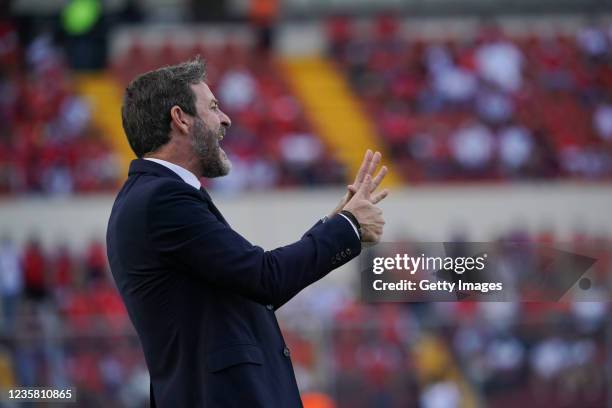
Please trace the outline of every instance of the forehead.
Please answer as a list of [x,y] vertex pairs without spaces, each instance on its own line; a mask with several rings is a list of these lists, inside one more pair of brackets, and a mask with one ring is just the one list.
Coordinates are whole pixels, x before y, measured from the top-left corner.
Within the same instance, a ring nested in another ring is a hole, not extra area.
[[202,103],[206,104],[210,102],[215,99],[214,95],[207,84],[204,81],[199,83],[191,86],[196,96],[196,103]]

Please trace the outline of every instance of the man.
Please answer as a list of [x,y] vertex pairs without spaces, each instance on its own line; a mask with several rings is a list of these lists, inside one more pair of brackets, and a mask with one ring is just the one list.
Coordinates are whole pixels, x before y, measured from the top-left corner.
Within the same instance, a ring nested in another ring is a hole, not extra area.
[[254,246],[232,229],[200,184],[198,177],[220,177],[230,172],[231,164],[219,144],[231,123],[205,82],[205,65],[198,59],[175,66],[165,67],[138,77],[127,87],[122,110],[123,127],[137,158],[131,163],[128,177],[114,204],[107,229],[107,249],[112,273],[140,339],[151,378],[151,405],[157,407],[295,407],[301,404],[288,349],[284,342],[274,312],[302,289],[359,254],[363,243],[376,243],[380,239],[384,223],[381,210],[374,205],[388,195],[386,191],[371,195],[387,172],[384,166],[373,179],[372,174],[380,161],[380,154],[368,151],[358,175],[335,211],[319,222],[296,243],[270,251]]

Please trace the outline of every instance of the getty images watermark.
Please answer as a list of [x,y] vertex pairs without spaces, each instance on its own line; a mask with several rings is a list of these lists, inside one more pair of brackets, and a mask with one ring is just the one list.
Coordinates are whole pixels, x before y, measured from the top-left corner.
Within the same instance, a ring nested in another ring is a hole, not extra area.
[[607,273],[598,273],[596,267],[597,257],[602,255],[602,248],[581,248],[580,252],[559,244],[554,247],[528,243],[447,242],[443,243],[383,243],[363,251],[360,259],[362,296],[365,301],[376,302],[398,301],[405,302],[448,301],[601,301],[610,299]]
[[[467,271],[482,271],[486,268],[487,253],[475,257],[427,256],[423,254],[417,257],[405,254],[397,254],[393,257],[374,257],[372,272],[379,275],[386,271],[405,271],[413,276],[418,271],[454,271],[457,275],[461,275]],[[502,290],[503,282],[472,282],[459,279],[455,281],[424,279],[415,280],[403,279],[399,281],[386,282],[381,278],[373,281],[373,289],[377,291],[391,290],[426,291],[446,291],[450,292],[469,291],[478,291],[486,293],[492,290]]]

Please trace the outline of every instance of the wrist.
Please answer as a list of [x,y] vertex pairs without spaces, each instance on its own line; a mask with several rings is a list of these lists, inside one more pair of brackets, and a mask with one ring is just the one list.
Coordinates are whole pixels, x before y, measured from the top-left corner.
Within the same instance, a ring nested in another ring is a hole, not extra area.
[[342,211],[343,208],[346,203],[341,203],[330,213],[329,218],[330,218],[338,214]]
[[344,215],[354,226],[358,233],[360,241],[362,238],[362,233],[361,226],[359,222],[352,212],[351,212],[347,210],[342,210],[338,213]]

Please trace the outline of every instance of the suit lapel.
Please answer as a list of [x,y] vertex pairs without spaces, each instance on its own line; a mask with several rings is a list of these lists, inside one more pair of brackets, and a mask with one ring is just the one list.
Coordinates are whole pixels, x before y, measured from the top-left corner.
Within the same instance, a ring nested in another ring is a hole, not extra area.
[[208,207],[210,210],[216,217],[219,221],[228,226],[229,226],[229,224],[224,218],[213,202],[211,197],[206,190],[202,187],[201,186],[200,191],[201,193],[207,203]]

